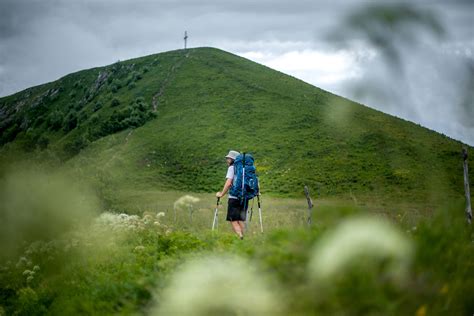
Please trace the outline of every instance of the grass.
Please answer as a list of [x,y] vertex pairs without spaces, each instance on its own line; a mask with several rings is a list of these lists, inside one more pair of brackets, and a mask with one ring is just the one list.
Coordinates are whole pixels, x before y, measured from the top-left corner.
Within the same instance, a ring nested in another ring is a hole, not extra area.
[[[265,234],[259,234],[255,220],[251,223],[250,230],[243,242],[231,233],[228,223],[222,221],[223,209],[219,229],[212,234],[210,227],[212,216],[212,198],[200,195],[201,200],[194,205],[193,224],[189,222],[187,210],[178,210],[177,222],[169,209],[180,192],[129,195],[144,202],[140,207],[142,213],[130,228],[118,228],[117,223],[81,226],[50,240],[41,240],[22,245],[19,254],[1,263],[0,275],[1,283],[0,309],[6,314],[32,315],[49,314],[160,314],[160,310],[176,275],[196,262],[203,258],[223,258],[232,254],[244,259],[249,268],[258,271],[252,283],[256,288],[270,284],[272,295],[285,297],[278,313],[300,315],[341,314],[364,315],[369,314],[402,315],[419,313],[424,310],[428,314],[468,314],[474,309],[469,294],[474,288],[469,276],[472,265],[472,227],[465,225],[462,200],[434,211],[431,217],[416,218],[408,209],[402,209],[391,217],[356,206],[350,202],[316,200],[312,228],[305,227],[305,200],[291,199],[265,198],[263,206]],[[319,241],[337,228],[340,223],[365,214],[387,220],[416,248],[405,279],[394,281],[388,278],[389,256],[382,261],[361,257],[353,257],[354,262],[324,286],[311,278],[309,263]],[[210,285],[223,291],[228,285],[226,279],[218,279],[200,292],[211,291]],[[211,265],[200,277],[213,278]],[[207,297],[209,306],[220,300]],[[156,211],[163,211],[166,215],[155,218]]]

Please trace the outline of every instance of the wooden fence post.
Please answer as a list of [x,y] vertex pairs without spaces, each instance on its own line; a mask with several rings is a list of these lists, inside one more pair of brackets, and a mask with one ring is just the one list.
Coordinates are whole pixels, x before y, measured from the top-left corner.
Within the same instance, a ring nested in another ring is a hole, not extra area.
[[466,148],[463,148],[462,152],[463,154],[463,159],[464,179],[464,183],[466,202],[466,208],[465,210],[468,223],[471,224],[472,218],[472,214],[470,198],[470,190],[468,172],[468,153]]
[[192,205],[189,205],[188,208],[190,216],[190,222],[192,225],[193,221],[193,210],[194,212],[193,207]]
[[308,205],[308,215],[307,222],[308,226],[311,226],[312,222],[312,212],[313,204],[312,200],[310,196],[308,187],[305,184],[304,189],[304,190],[306,197]]

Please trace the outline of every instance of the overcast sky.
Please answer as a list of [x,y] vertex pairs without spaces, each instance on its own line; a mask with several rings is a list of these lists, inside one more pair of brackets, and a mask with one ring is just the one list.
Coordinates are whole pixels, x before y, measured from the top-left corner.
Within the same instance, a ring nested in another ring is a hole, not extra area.
[[329,91],[361,102],[376,109],[410,120],[464,142],[474,145],[474,106],[470,92],[474,90],[474,0],[416,1],[416,7],[434,13],[445,27],[445,36],[441,38],[423,32],[415,45],[400,44],[399,50],[403,71],[394,73],[381,53],[366,43],[359,35],[346,32],[348,45],[340,46],[329,40],[327,35],[340,28],[347,16],[371,2],[352,0],[311,1],[301,0],[286,1],[278,0],[206,0],[202,1],[184,0],[158,0],[154,1],[130,0],[0,0],[0,96],[8,95],[31,86],[55,80],[71,72],[155,53],[182,48],[184,29],[189,33],[188,47],[212,46],[232,52],[294,76]]

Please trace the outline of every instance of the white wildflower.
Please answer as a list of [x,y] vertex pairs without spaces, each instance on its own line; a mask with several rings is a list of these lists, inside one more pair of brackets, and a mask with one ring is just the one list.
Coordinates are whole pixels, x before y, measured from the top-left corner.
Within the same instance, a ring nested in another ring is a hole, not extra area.
[[31,275],[29,276],[28,277],[26,281],[28,282],[26,283],[28,283],[32,282],[34,279],[35,278]]
[[30,270],[26,270],[22,273],[23,275],[24,276],[34,274],[34,272]]
[[33,268],[33,272],[34,271],[36,272],[40,270],[40,267],[37,265],[36,264]]
[[157,218],[164,217],[165,215],[165,213],[163,212],[158,212],[156,215]]
[[143,218],[143,223],[146,224],[147,224],[153,221],[153,217],[152,216],[147,214],[147,216],[146,214]]
[[118,215],[118,218],[122,220],[127,220],[129,216],[127,214],[123,213],[122,213]]
[[140,217],[137,215],[130,215],[129,217],[129,221],[136,221],[140,220]]
[[360,259],[371,259],[375,262],[379,259],[389,259],[389,264],[387,270],[395,279],[400,280],[406,276],[409,263],[411,259],[413,251],[413,247],[411,241],[395,227],[388,222],[373,218],[367,217],[359,217],[346,220],[333,230],[326,234],[314,247],[309,265],[311,275],[315,280],[322,281],[329,281],[341,273],[352,264]]
[[174,207],[175,209],[191,207],[194,204],[200,201],[200,199],[196,197],[194,197],[190,195],[184,195],[174,202]]
[[109,212],[105,212],[101,214],[100,215],[97,219],[96,217],[96,223],[100,225],[105,225],[103,226],[111,225],[115,224],[118,220],[118,216],[115,214]]
[[253,269],[249,263],[238,257],[209,257],[186,263],[174,276],[169,287],[164,291],[159,307],[152,310],[151,315],[191,315],[195,316],[215,314],[217,310],[221,314],[244,315],[277,315],[280,309],[279,302],[275,294],[275,289],[268,285],[259,273]]
[[116,214],[105,212],[100,215],[96,220],[96,223],[100,229],[100,227],[110,227],[113,231],[126,230],[135,230],[138,226],[149,223],[153,218],[153,217],[149,215],[142,219],[137,215],[128,215],[124,213]]
[[134,248],[135,253],[136,252],[137,252],[145,250],[145,247],[141,245],[137,246]]
[[28,260],[24,257],[20,257],[19,261],[16,263],[16,267],[19,268],[24,265],[26,265],[27,261]]

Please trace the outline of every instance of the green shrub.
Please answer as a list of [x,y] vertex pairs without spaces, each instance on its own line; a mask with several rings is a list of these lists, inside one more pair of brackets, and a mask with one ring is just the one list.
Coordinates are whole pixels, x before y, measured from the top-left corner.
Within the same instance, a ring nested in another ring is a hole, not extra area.
[[94,105],[92,109],[93,112],[97,112],[99,110],[103,107],[103,104],[99,101],[97,101]]
[[31,152],[35,150],[36,148],[36,144],[40,136],[37,132],[31,129],[19,135],[21,135],[18,140],[18,143],[23,150],[27,152]]
[[43,150],[47,148],[49,144],[49,140],[46,136],[42,135],[38,138],[38,139],[36,143],[37,147],[42,150]]
[[84,148],[89,144],[88,135],[82,134],[80,134],[64,145],[63,149],[67,156],[72,156],[76,155]]
[[130,82],[127,86],[129,90],[131,90],[135,88],[136,87],[136,83],[132,81],[133,82]]
[[119,91],[122,86],[122,82],[120,80],[116,79],[114,79],[110,87],[111,92],[115,93]]
[[16,137],[21,131],[20,125],[18,123],[14,123],[8,127],[3,131],[1,131],[0,142],[1,145],[5,144],[15,139]]
[[120,105],[120,101],[116,98],[113,98],[110,105],[112,106],[110,107],[116,107]]
[[77,119],[77,112],[75,111],[70,111],[66,117],[65,118],[63,124],[63,130],[66,132],[68,132],[76,128],[78,120]]

